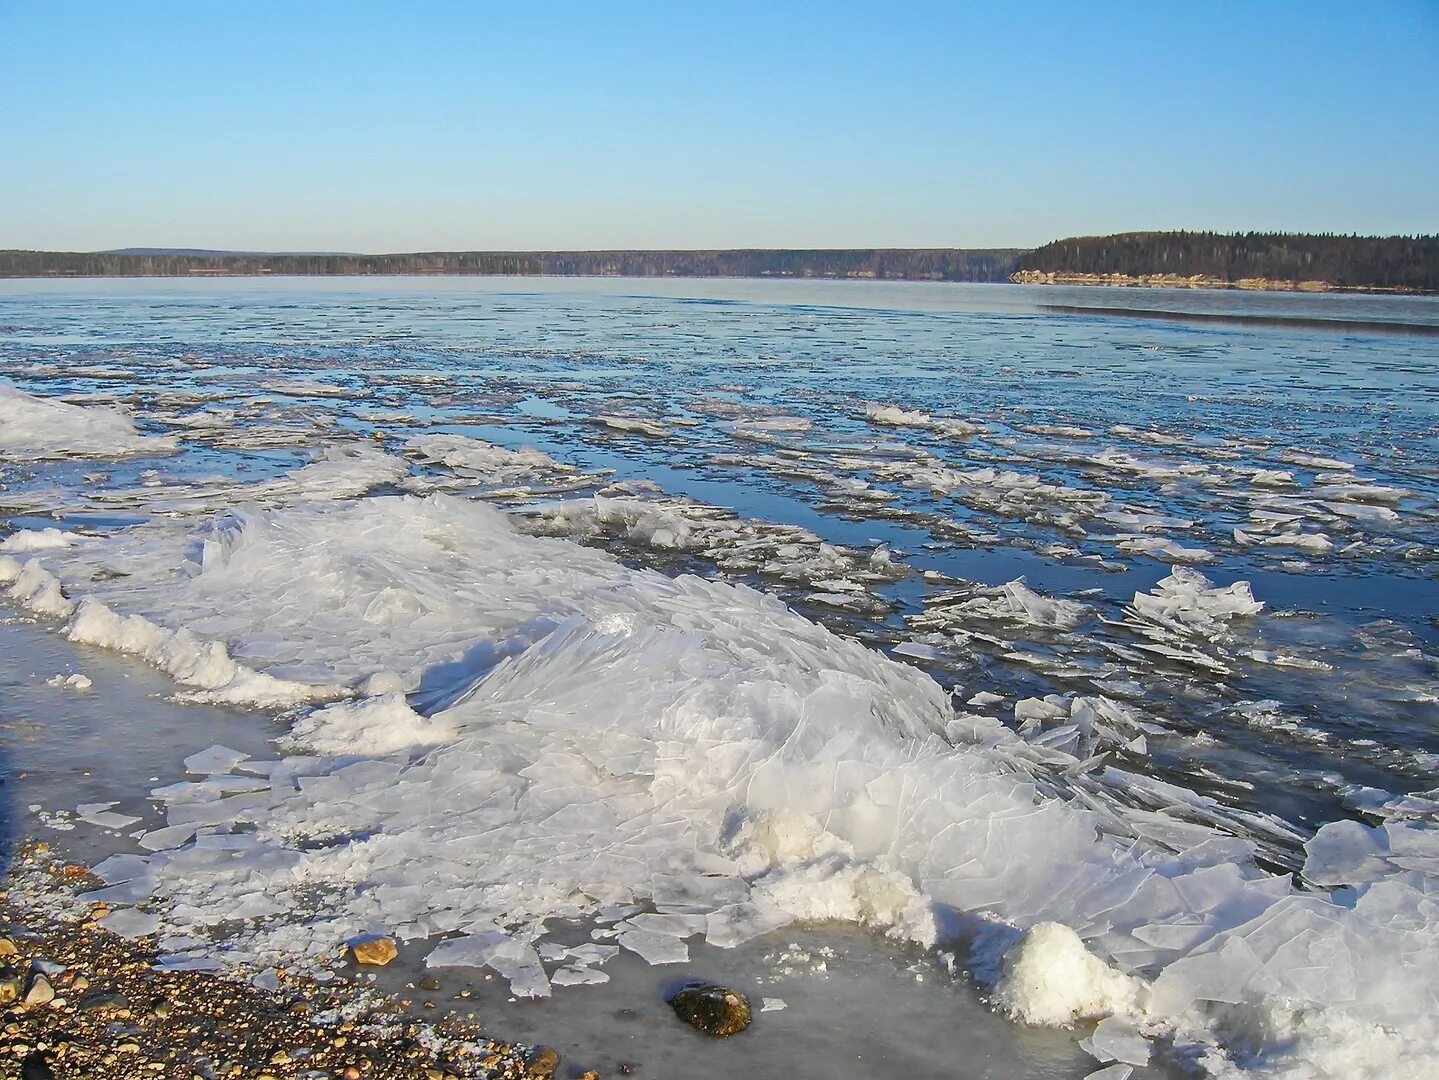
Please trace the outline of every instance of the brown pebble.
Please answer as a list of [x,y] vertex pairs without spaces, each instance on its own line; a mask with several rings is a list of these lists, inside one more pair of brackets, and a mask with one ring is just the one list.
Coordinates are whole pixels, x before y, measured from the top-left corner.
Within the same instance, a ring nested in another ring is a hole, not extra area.
[[534,1080],[543,1080],[552,1076],[560,1064],[560,1055],[552,1049],[546,1048],[540,1050],[529,1060],[526,1075]]

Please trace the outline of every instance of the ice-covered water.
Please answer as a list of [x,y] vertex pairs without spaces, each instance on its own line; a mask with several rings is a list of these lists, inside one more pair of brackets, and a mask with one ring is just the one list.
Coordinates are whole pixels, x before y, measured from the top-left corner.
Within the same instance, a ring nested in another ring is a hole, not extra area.
[[[157,667],[184,707],[234,719],[236,753],[156,761],[150,816],[122,825],[142,791],[75,800],[90,828],[128,832],[102,870],[111,900],[141,904],[176,965],[327,956],[356,932],[397,932],[435,965],[489,966],[521,997],[613,992],[576,984],[726,946],[756,958],[829,919],[861,924],[934,958],[951,950],[997,1011],[1031,1024],[1079,1024],[1091,1065],[1183,1059],[1209,1068],[1304,1075],[1426,1075],[1439,1063],[1438,594],[1439,454],[1434,299],[1146,295],[1144,318],[1124,291],[801,282],[371,281],[0,283],[0,460],[0,580],[13,608],[72,640]],[[595,944],[578,951],[560,927],[587,927]],[[263,756],[254,747],[266,725],[285,734]],[[56,679],[57,703],[90,692]]]

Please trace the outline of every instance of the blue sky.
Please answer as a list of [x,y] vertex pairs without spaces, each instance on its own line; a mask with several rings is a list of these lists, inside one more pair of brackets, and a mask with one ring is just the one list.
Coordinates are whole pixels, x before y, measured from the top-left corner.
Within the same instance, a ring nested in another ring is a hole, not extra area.
[[1439,1],[1361,3],[812,3],[438,2],[0,0],[0,246],[90,250],[121,246],[374,251],[612,247],[1031,246],[1062,235],[1154,228],[1271,229],[1385,233],[1439,230]]

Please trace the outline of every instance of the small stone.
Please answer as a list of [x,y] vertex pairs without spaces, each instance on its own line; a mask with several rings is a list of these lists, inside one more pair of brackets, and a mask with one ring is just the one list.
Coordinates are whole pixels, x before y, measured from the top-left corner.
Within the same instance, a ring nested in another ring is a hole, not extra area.
[[598,1072],[591,1070],[580,1075],[579,1080],[600,1080]]
[[10,956],[17,955],[18,949],[9,937],[0,937],[0,956]]
[[358,964],[376,966],[385,966],[397,957],[398,951],[395,941],[388,937],[376,937],[351,944],[352,955]]
[[129,1041],[118,1045],[117,1050],[122,1053],[138,1053],[140,1049],[138,1042]]
[[152,1007],[152,1012],[158,1018],[165,1019],[171,1015],[172,1009],[170,1002],[164,999],[158,999]]
[[560,1063],[560,1055],[552,1049],[545,1048],[538,1051],[528,1062],[526,1076],[535,1080],[545,1080],[553,1076]]
[[430,975],[421,980],[419,985],[421,989],[430,992],[435,992],[441,989],[439,981]]
[[711,984],[705,984],[682,989],[670,1002],[677,1015],[698,1030],[715,1037],[729,1037],[744,1030],[752,1022],[749,1001],[742,995],[729,988]]
[[0,968],[0,1006],[8,1005],[18,1001],[24,989],[24,984],[19,973],[10,967]]
[[71,985],[77,991],[82,991],[87,990],[90,984],[88,979],[83,975],[76,975]]
[[444,1073],[440,1069],[431,1067],[425,1070],[425,1074],[426,1080],[443,1080]]
[[36,974],[32,979],[29,987],[25,994],[24,1003],[27,1007],[36,1007],[50,1003],[56,996],[52,985],[44,974]]

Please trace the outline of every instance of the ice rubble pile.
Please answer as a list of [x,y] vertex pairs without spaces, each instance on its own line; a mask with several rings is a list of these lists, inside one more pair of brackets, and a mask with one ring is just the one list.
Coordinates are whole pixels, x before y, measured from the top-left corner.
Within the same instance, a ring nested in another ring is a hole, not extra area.
[[[425,466],[444,466],[469,490],[478,482],[489,488],[492,496],[501,492],[529,495],[540,493],[551,495],[577,490],[595,483],[599,477],[558,462],[545,453],[528,447],[513,450],[464,435],[438,433],[411,437],[402,446],[405,454]],[[425,481],[434,487],[435,481]]]
[[80,406],[29,394],[0,381],[0,456],[12,460],[31,460],[66,457],[108,458],[142,454],[161,454],[175,451],[177,444],[174,438],[142,435],[127,415],[117,409],[94,406]]
[[896,481],[908,489],[952,497],[967,506],[1003,517],[1042,525],[1075,535],[1085,535],[1084,522],[1109,506],[1109,497],[1099,490],[1048,482],[1038,474],[988,466],[976,468],[954,468],[933,455],[926,454],[916,460],[877,464],[874,471],[881,479]]
[[865,408],[865,416],[874,425],[928,429],[953,437],[966,437],[982,431],[982,427],[966,421],[952,418],[936,417],[920,410],[907,410],[895,405],[868,404]]
[[382,486],[399,484],[410,472],[405,461],[367,443],[332,443],[314,452],[309,463],[262,480],[244,481],[227,476],[191,478],[150,476],[146,485],[134,488],[104,489],[87,494],[89,506],[140,509],[151,514],[208,514],[239,502],[250,504],[279,505],[294,501],[322,501],[352,498]]
[[737,517],[732,511],[682,499],[599,494],[589,499],[568,501],[536,507],[524,518],[527,532],[587,539],[603,536],[621,538],[627,543],[663,551],[693,552],[712,560],[721,570],[734,575],[757,573],[782,581],[816,588],[808,599],[835,607],[877,609],[888,605],[870,590],[903,577],[908,569],[896,562],[888,549],[857,550],[827,543],[808,529]]
[[[308,713],[290,735],[297,754],[275,762],[212,761],[213,776],[159,790],[168,824],[140,838],[150,857],[121,856],[97,867],[111,904],[166,897],[160,929],[174,965],[209,962],[194,936],[231,921],[260,920],[226,946],[234,961],[328,954],[348,935],[385,928],[407,938],[454,933],[434,962],[487,962],[529,994],[548,993],[547,962],[573,968],[560,982],[597,981],[603,956],[566,957],[539,940],[546,918],[610,913],[599,935],[656,962],[683,958],[691,934],[728,946],[798,919],[847,918],[928,944],[938,940],[940,909],[1000,915],[997,999],[1016,1015],[1038,1019],[1112,1013],[1199,1041],[1264,1030],[1296,1060],[1327,1069],[1338,1029],[1381,1043],[1393,1076],[1432,1064],[1439,1004],[1439,919],[1432,831],[1366,839],[1377,865],[1349,838],[1322,830],[1311,851],[1317,880],[1350,887],[1336,898],[1306,893],[1242,860],[1243,844],[1206,828],[1177,829],[1180,851],[1098,834],[1095,813],[1039,795],[1021,768],[1028,745],[992,720],[954,718],[938,685],[741,587],[629,569],[590,548],[520,534],[487,507],[437,495],[234,513],[201,530],[183,519],[44,554],[81,598],[72,629],[88,608],[196,643],[224,641],[258,673],[311,685],[362,687],[368,695]],[[1250,607],[1237,590],[1190,589],[1180,577],[1160,614],[1183,627]],[[35,557],[12,575],[45,604],[75,605]],[[1071,928],[1090,958],[1082,958],[1051,922]],[[1102,710],[1071,721],[1112,722]]]
[[927,600],[924,615],[910,621],[919,629],[951,630],[960,628],[974,620],[996,621],[1043,629],[1073,630],[1088,613],[1081,603],[1044,596],[1029,588],[1021,578],[996,587],[974,586],[934,596]]
[[1263,602],[1254,600],[1249,582],[1241,581],[1217,588],[1202,574],[1190,568],[1178,567],[1149,593],[1136,592],[1120,624],[1141,638],[1133,645],[1136,649],[1221,674],[1230,674],[1229,657],[1223,647],[1229,637],[1229,625],[1234,618],[1255,615],[1264,608]]

